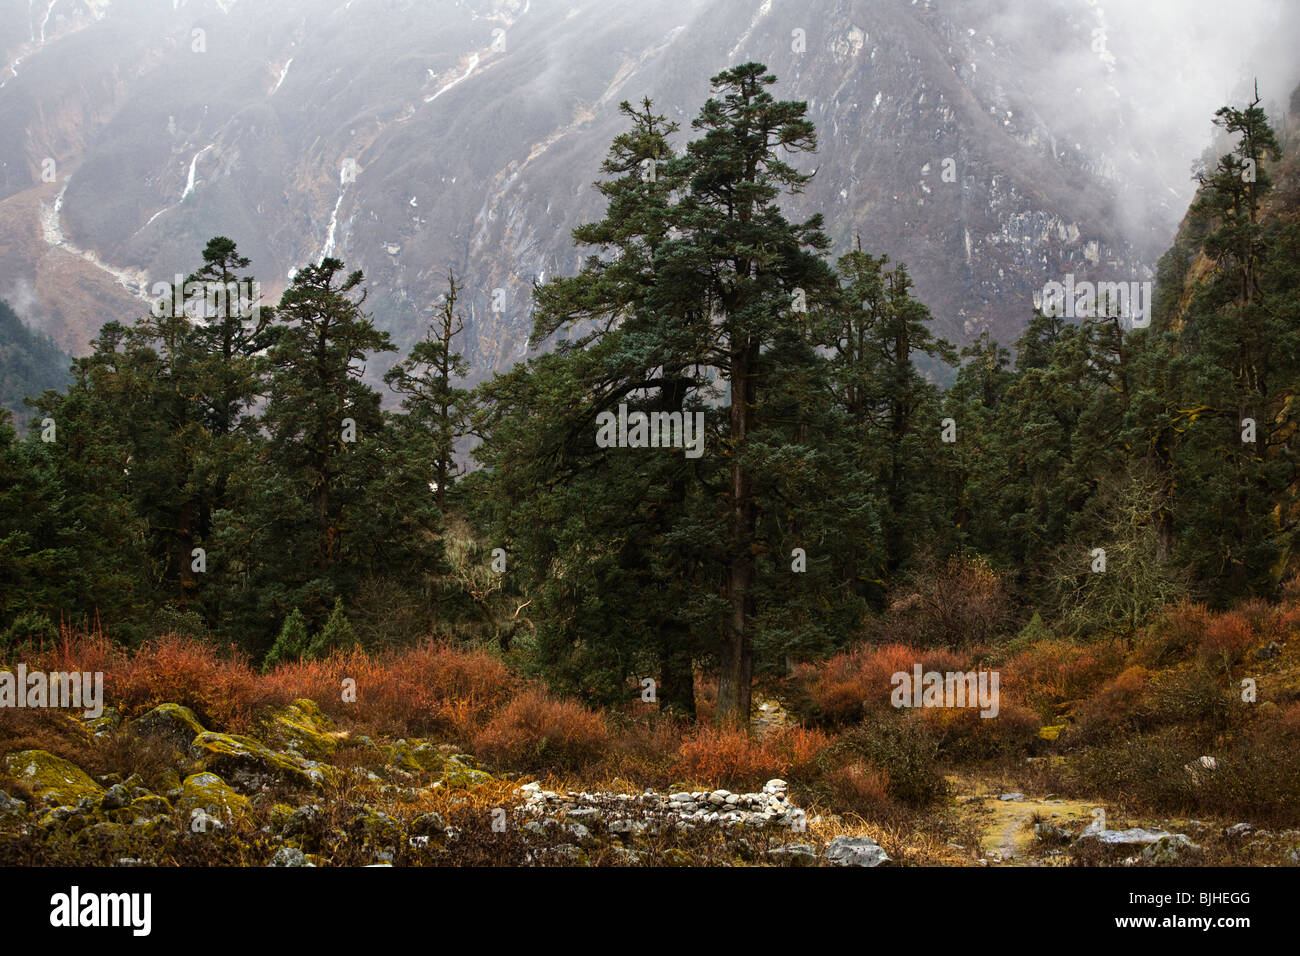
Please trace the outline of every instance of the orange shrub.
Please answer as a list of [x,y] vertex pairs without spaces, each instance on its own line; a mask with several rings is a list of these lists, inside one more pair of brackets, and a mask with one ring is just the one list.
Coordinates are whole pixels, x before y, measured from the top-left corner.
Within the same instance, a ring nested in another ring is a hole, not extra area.
[[784,775],[796,778],[804,776],[811,770],[816,759],[831,743],[830,738],[822,732],[797,726],[789,726],[774,732],[764,739],[764,746],[775,755],[783,768]]
[[706,786],[731,788],[758,787],[773,777],[797,777],[807,772],[816,758],[829,744],[829,739],[823,734],[798,727],[783,728],[763,740],[741,729],[730,727],[716,727],[700,724],[682,741],[676,771],[680,778]]
[[49,649],[43,648],[33,655],[29,665],[48,671],[58,671],[107,672],[123,655],[98,628],[88,632],[77,632],[63,622],[58,638]]
[[1086,696],[1102,683],[1119,672],[1124,663],[1124,651],[1119,641],[1113,640],[1084,645],[1047,640],[1036,642],[1009,658],[1001,670],[1001,691],[1012,693],[1018,703],[1031,707],[1045,717],[1050,717],[1059,703]]
[[[105,672],[105,704],[120,707],[127,716],[135,716],[163,702],[188,705],[209,728],[230,731],[248,730],[258,711],[303,697],[317,701],[325,711],[352,724],[398,734],[437,731],[470,738],[523,686],[502,661],[482,649],[459,649],[432,640],[417,646],[373,654],[359,648],[336,651],[323,660],[286,663],[265,676],[254,670],[244,654],[232,648],[224,650],[192,637],[164,635],[131,650],[115,647],[100,633],[74,633],[66,627],[54,645],[30,655],[29,667],[51,670]],[[356,700],[344,702],[341,691],[344,679],[356,681]]]
[[[470,738],[486,721],[521,685],[501,661],[482,649],[463,650],[432,641],[417,646],[375,654],[356,648],[335,652],[323,660],[282,664],[262,680],[284,698],[310,697],[335,716],[346,716],[357,724],[404,733],[435,731]],[[356,702],[343,702],[340,688],[344,679],[355,680]]]
[[1211,621],[1213,615],[1205,605],[1184,600],[1166,608],[1144,631],[1138,642],[1141,657],[1150,664],[1157,664],[1168,658],[1178,658],[1186,655],[1199,645]]
[[1259,641],[1258,631],[1252,626],[1249,609],[1238,609],[1220,614],[1211,620],[1197,648],[1199,656],[1205,660],[1221,661],[1226,668],[1240,658]]
[[803,708],[818,719],[834,724],[857,722],[866,712],[890,708],[894,673],[905,672],[910,675],[918,661],[924,671],[944,671],[964,670],[963,661],[949,651],[920,649],[899,644],[865,646],[834,656],[822,662],[797,666],[793,678]]
[[662,788],[670,785],[672,768],[685,731],[684,722],[672,716],[656,713],[637,719],[622,718],[612,722],[610,743],[598,767],[591,770],[593,776],[600,780],[620,778],[636,781],[638,785]]
[[133,653],[114,654],[105,675],[105,696],[130,716],[142,713],[161,703],[177,703],[188,707],[210,728],[231,731],[245,730],[255,711],[266,706],[286,703],[293,698],[260,681],[243,654],[232,649],[224,656],[211,646],[191,637],[166,635],[145,643]]
[[1135,665],[1128,668],[1111,681],[1104,685],[1090,702],[1111,710],[1129,710],[1141,696],[1147,685],[1149,678],[1149,672],[1143,666]]
[[1108,733],[1122,726],[1133,717],[1146,700],[1151,676],[1145,667],[1135,665],[1128,668],[1112,680],[1103,685],[1095,694],[1079,706],[1077,732],[1084,737]]
[[474,747],[480,755],[503,766],[551,770],[577,768],[598,758],[609,742],[609,732],[603,717],[575,702],[556,700],[537,689],[527,689],[504,706],[475,738]]
[[1271,637],[1275,627],[1278,607],[1261,598],[1252,598],[1242,602],[1234,609],[1244,617],[1250,628],[1261,638],[1267,635]]
[[825,775],[825,781],[837,810],[855,813],[867,819],[877,818],[890,815],[895,808],[889,794],[889,776],[886,772],[861,761],[854,761],[842,767],[836,768]]
[[679,751],[678,771],[685,779],[707,786],[734,786],[777,775],[774,762],[758,741],[742,729],[699,724],[684,740]]
[[986,757],[1024,751],[1036,737],[1042,723],[1034,712],[1009,700],[1005,692],[999,688],[999,703],[997,715],[985,718],[977,706],[920,708],[916,718],[934,732],[938,740],[940,753],[949,757]]
[[26,661],[31,669],[104,673],[104,705],[119,707],[127,717],[136,716],[163,702],[174,702],[190,707],[208,727],[225,730],[244,730],[257,709],[291,700],[259,680],[242,653],[232,648],[225,651],[189,636],[162,635],[133,650],[115,646],[100,631],[74,632],[65,625],[53,646],[36,652]]
[[1275,610],[1272,625],[1272,640],[1284,641],[1292,637],[1300,636],[1300,603],[1288,602],[1281,605]]

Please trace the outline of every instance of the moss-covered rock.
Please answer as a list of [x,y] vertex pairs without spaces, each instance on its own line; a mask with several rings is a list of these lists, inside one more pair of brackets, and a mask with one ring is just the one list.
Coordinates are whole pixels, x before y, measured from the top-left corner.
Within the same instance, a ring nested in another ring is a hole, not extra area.
[[427,812],[416,817],[410,822],[409,829],[412,835],[442,838],[445,834],[446,824],[444,818],[436,812]]
[[0,789],[0,820],[24,820],[27,815],[27,805],[25,801],[13,797],[4,791]]
[[75,833],[89,825],[108,820],[105,815],[97,811],[81,806],[57,806],[42,815],[38,822],[39,826],[48,830],[58,830],[68,833]]
[[286,846],[277,850],[267,865],[271,867],[311,867],[315,866],[300,849]]
[[339,740],[347,735],[337,731],[332,721],[315,702],[304,698],[295,701],[287,707],[272,713],[268,722],[268,739],[276,746],[312,760],[325,761],[334,754]]
[[294,807],[284,803],[276,803],[271,808],[268,815],[268,824],[271,833],[279,834],[284,832],[294,812]]
[[387,762],[392,766],[411,773],[441,771],[447,758],[438,747],[427,741],[401,739],[384,749]]
[[196,809],[201,809],[214,816],[228,821],[249,816],[251,809],[250,801],[232,788],[217,774],[210,772],[201,772],[189,776],[183,781],[182,794],[177,805],[188,819]]
[[1171,834],[1163,837],[1143,850],[1141,856],[1144,861],[1155,866],[1183,866],[1203,862],[1204,850],[1183,834]]
[[186,751],[196,737],[206,731],[194,713],[188,708],[182,705],[164,702],[130,723],[129,728],[137,736],[163,739],[182,751]]
[[392,848],[401,843],[403,839],[402,827],[389,815],[381,811],[365,806],[349,823],[349,832],[358,837],[368,846],[382,848]]
[[551,865],[581,867],[590,866],[590,861],[586,851],[572,844],[565,843],[537,851],[535,859],[543,865]]
[[107,736],[119,728],[122,722],[121,712],[116,707],[106,707],[99,717],[86,719],[86,726],[97,736]]
[[79,846],[96,846],[100,848],[114,848],[123,852],[130,848],[141,848],[141,832],[132,828],[129,824],[124,824],[117,822],[97,821],[78,828],[73,843]]
[[6,755],[5,766],[10,775],[22,781],[30,790],[35,798],[48,807],[64,805],[75,805],[85,797],[98,801],[104,793],[104,789],[75,764],[42,750],[27,750]]
[[107,789],[100,802],[100,808],[105,811],[114,811],[119,810],[129,805],[132,799],[130,789],[123,783],[115,783]]
[[314,849],[323,829],[324,815],[321,806],[310,804],[295,808],[279,827],[279,832],[285,840],[299,845],[306,849]]
[[492,781],[492,775],[484,771],[473,768],[461,762],[460,757],[452,757],[445,761],[442,768],[442,775],[439,781],[440,786],[455,789],[470,789]]
[[180,773],[176,768],[168,767],[157,774],[155,790],[171,799],[179,796],[182,786],[182,778]]
[[256,739],[244,735],[216,733],[209,731],[196,736],[191,746],[191,752],[202,761],[204,769],[218,773],[242,789],[257,789],[273,780],[277,780],[305,787],[319,787],[336,784],[342,778],[338,768],[289,753],[278,753]]
[[145,819],[163,815],[169,815],[174,811],[171,803],[163,797],[153,794],[139,797],[132,801],[128,809],[131,810],[136,820]]

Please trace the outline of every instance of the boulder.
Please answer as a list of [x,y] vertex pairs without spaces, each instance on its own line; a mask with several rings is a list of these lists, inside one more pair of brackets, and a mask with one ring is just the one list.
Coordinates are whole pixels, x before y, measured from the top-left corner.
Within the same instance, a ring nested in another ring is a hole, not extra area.
[[252,808],[249,800],[235,791],[217,774],[210,772],[202,772],[191,775],[184,780],[178,807],[188,818],[193,816],[196,810],[202,810],[219,819],[231,820],[247,815]]
[[172,805],[163,797],[152,794],[138,797],[132,801],[129,808],[138,820],[147,820],[162,816],[170,816],[173,811]]
[[138,736],[165,740],[183,752],[188,750],[196,737],[204,733],[205,729],[192,711],[187,707],[172,703],[162,703],[129,724],[130,731]]
[[470,789],[493,780],[491,774],[468,765],[463,756],[458,755],[446,759],[442,767],[442,776],[439,782],[442,786],[455,789]]
[[97,737],[107,736],[117,729],[122,724],[122,715],[116,707],[105,707],[99,717],[86,719],[86,724]]
[[313,863],[309,861],[306,855],[298,848],[285,846],[278,849],[268,864],[269,867],[315,867]]
[[1211,756],[1203,756],[1196,760],[1184,765],[1184,769],[1189,775],[1193,785],[1198,785],[1205,776],[1217,771],[1217,760]]
[[816,866],[819,860],[816,848],[809,844],[794,844],[774,847],[765,853],[768,860],[778,865],[795,866]]
[[1109,846],[1128,847],[1147,846],[1170,836],[1168,832],[1138,828],[1132,828],[1124,830],[1106,830],[1090,826],[1075,840],[1075,845],[1093,841]]
[[882,847],[869,837],[864,836],[858,837],[840,836],[832,839],[825,852],[824,857],[828,862],[842,866],[874,867],[888,864],[892,862]]
[[269,741],[277,747],[316,761],[325,760],[332,756],[337,748],[338,740],[345,735],[336,731],[332,721],[315,702],[305,698],[296,700],[286,708],[273,712],[269,720],[267,733]]
[[1069,831],[1061,827],[1045,822],[1037,822],[1034,827],[1034,835],[1039,841],[1050,844],[1059,844],[1071,842],[1073,836]]
[[5,766],[8,773],[25,784],[37,799],[47,807],[74,805],[84,798],[91,798],[97,802],[103,795],[105,790],[76,765],[43,750],[27,750],[5,755]]
[[588,865],[588,858],[586,853],[580,848],[572,844],[565,843],[538,851],[536,857],[537,861],[547,865],[584,866]]
[[579,823],[564,823],[561,828],[564,834],[570,837],[578,843],[582,843],[590,839],[590,832],[587,827]]
[[409,829],[412,834],[427,836],[441,837],[446,829],[445,819],[437,812],[427,812],[416,817],[410,822]]
[[364,846],[375,848],[390,848],[402,843],[403,837],[400,825],[387,813],[364,806],[359,813],[353,817],[348,826],[349,832],[360,838]]
[[1146,847],[1141,854],[1142,859],[1149,864],[1158,866],[1189,865],[1200,863],[1204,856],[1203,849],[1183,834],[1173,834],[1162,838]]
[[278,753],[256,739],[243,735],[218,733],[207,731],[196,736],[191,745],[191,753],[203,762],[204,769],[212,771],[231,781],[234,785],[247,789],[257,789],[274,780],[309,788],[315,788],[337,783],[342,775],[336,767],[316,762],[292,753]]
[[27,806],[25,801],[10,796],[7,792],[0,790],[0,819],[9,818],[23,819],[27,814]]
[[118,783],[109,787],[102,798],[100,808],[105,811],[119,810],[129,805],[132,799],[130,791],[124,784]]
[[318,805],[312,804],[298,806],[281,819],[280,826],[281,833],[287,838],[303,839],[313,835],[321,823],[323,816],[322,810]]
[[422,740],[408,741],[402,738],[386,749],[386,758],[389,764],[403,770],[414,773],[423,772],[436,772],[442,770],[447,759],[437,746]]

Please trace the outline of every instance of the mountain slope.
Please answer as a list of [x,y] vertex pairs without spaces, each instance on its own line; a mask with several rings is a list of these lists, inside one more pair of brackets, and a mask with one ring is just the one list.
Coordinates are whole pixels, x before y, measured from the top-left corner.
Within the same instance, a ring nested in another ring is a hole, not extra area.
[[647,96],[688,130],[717,70],[754,58],[780,77],[779,96],[807,100],[821,138],[820,154],[797,161],[818,174],[791,214],[822,211],[841,252],[859,230],[866,246],[907,262],[942,334],[964,340],[986,327],[1012,341],[1029,314],[1034,290],[1063,273],[1118,279],[1144,278],[1185,205],[1185,182],[1169,187],[1157,103],[1095,96],[1141,66],[1096,44],[1098,30],[1122,54],[1125,39],[1090,0],[936,2],[899,0],[644,0],[475,0],[377,3],[288,0],[266,5],[210,0],[170,6],[65,0],[56,6],[7,0],[0,41],[9,67],[0,96],[0,274],[38,290],[29,318],[71,351],[82,351],[102,321],[139,312],[148,285],[190,271],[206,238],[220,233],[235,238],[273,299],[295,267],[329,252],[366,271],[376,318],[405,347],[422,331],[449,265],[464,277],[469,320],[464,351],[479,378],[527,353],[531,281],[579,261],[568,232],[601,212],[593,181],[610,140],[621,130],[618,101]]

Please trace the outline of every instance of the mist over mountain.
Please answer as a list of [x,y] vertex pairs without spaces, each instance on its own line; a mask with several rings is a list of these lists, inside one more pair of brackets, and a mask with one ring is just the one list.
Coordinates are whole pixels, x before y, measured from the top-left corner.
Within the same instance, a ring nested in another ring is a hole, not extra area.
[[601,0],[277,0],[2,0],[0,15],[0,296],[65,350],[82,353],[103,321],[140,314],[150,285],[193,270],[206,238],[225,234],[238,242],[273,303],[294,269],[329,253],[366,272],[370,311],[403,349],[423,331],[450,266],[464,278],[465,352],[477,380],[548,343],[529,343],[532,281],[578,264],[569,230],[598,216],[604,204],[592,186],[610,141],[624,128],[617,104],[646,97],[683,127],[674,142],[684,144],[714,72],[755,59],[779,76],[778,96],[809,101],[821,148],[794,161],[817,176],[789,210],[794,217],[823,211],[838,254],[860,233],[864,247],[906,261],[942,335],[963,342],[985,328],[1009,343],[1029,319],[1033,292],[1063,273],[1114,280],[1149,279],[1191,197],[1190,161],[1209,144],[1209,116],[1259,74],[1266,103],[1280,100],[1296,79],[1286,39],[1300,35],[1296,7],[1266,0],[1242,2],[1228,24],[1209,21],[1213,4],[900,0],[645,0],[636,3]]

